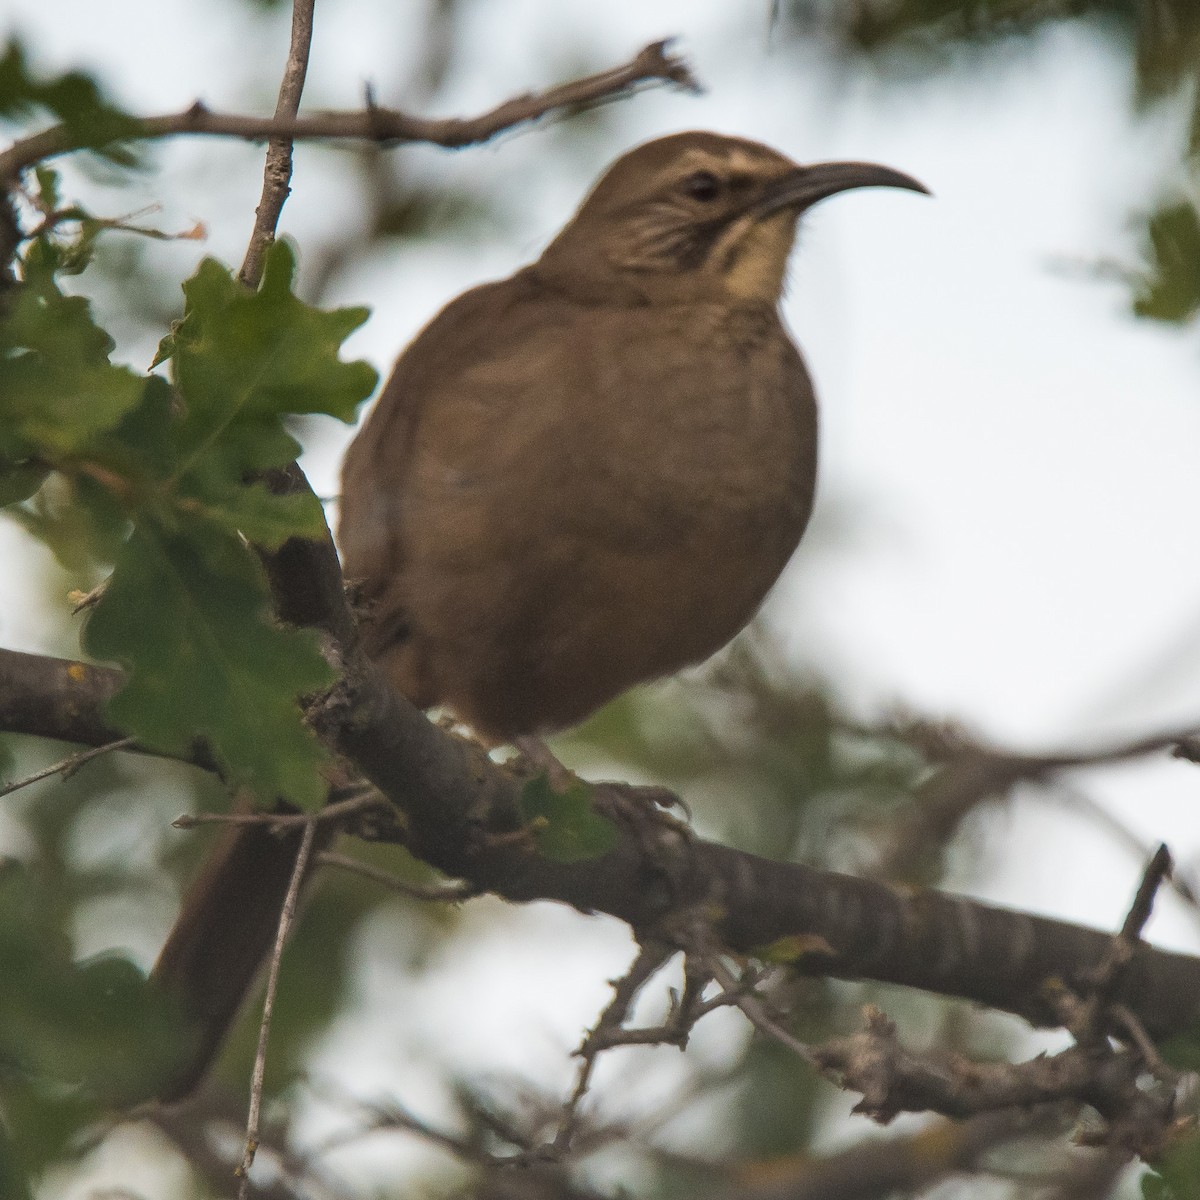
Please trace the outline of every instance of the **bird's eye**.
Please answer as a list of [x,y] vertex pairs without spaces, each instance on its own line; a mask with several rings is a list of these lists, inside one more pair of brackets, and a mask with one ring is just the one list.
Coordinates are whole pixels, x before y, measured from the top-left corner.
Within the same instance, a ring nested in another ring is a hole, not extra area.
[[711,202],[721,194],[722,186],[720,179],[710,171],[698,171],[686,178],[683,184],[683,190],[690,198],[702,202]]

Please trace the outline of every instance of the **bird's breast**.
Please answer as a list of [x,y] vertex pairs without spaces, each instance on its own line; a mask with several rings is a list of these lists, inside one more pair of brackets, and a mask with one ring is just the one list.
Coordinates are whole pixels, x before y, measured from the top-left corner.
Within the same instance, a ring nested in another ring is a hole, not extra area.
[[775,313],[761,306],[732,308],[713,306],[682,306],[669,313],[630,314],[626,353],[594,364],[600,378],[579,392],[609,398],[604,407],[583,417],[591,429],[583,447],[607,459],[611,469],[623,476],[622,489],[629,511],[673,516],[684,525],[708,522],[714,539],[728,526],[728,536],[737,537],[754,527],[769,541],[797,541],[811,507],[816,466],[817,421],[812,386],[802,360]]

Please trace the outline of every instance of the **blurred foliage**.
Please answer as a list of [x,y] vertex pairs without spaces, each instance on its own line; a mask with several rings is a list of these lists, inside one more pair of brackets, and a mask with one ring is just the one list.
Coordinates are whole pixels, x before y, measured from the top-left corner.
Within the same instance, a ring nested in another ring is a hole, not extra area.
[[1190,1200],[1200,1194],[1200,1136],[1193,1132],[1167,1150],[1163,1157],[1141,1181],[1141,1194],[1144,1200]]
[[1140,281],[1134,303],[1134,310],[1140,316],[1173,323],[1183,323],[1192,320],[1200,309],[1200,224],[1196,209],[1191,203],[1181,203],[1161,209],[1149,218],[1147,225],[1147,269]]
[[1032,32],[1047,23],[1081,19],[1101,22],[1132,46],[1137,86],[1136,99],[1140,104],[1167,95],[1185,84],[1194,84],[1200,71],[1200,8],[1191,0],[861,0],[849,5],[836,0],[791,0],[783,14],[796,30],[838,29],[849,44],[864,51],[945,52],[957,42],[982,43]]
[[[1128,48],[1133,65],[1133,103],[1138,109],[1168,98],[1181,100],[1191,111],[1191,137],[1184,151],[1184,169],[1193,184],[1200,175],[1200,5],[1194,0],[861,0],[849,5],[836,0],[790,0],[781,13],[792,36],[809,36],[815,31],[832,38],[846,51],[874,56],[894,68],[908,69],[917,64],[925,71],[956,62],[955,49],[970,47],[984,51],[990,44],[1032,33],[1050,24],[1084,20]],[[1192,188],[1186,189],[1189,198],[1168,200],[1144,219],[1145,270],[1131,273],[1136,285],[1131,307],[1138,316],[1173,323],[1193,321],[1200,306],[1200,223]]]
[[[38,1173],[48,1164],[86,1149],[81,1132],[101,1118],[154,1091],[157,1081],[166,1077],[180,1042],[180,1024],[134,963],[115,953],[83,962],[74,961],[70,939],[62,919],[64,904],[41,865],[27,868],[10,861],[0,866],[0,1112],[3,1118],[0,1136],[8,1145],[0,1153],[0,1172],[7,1163],[16,1174],[12,1182]],[[20,1190],[4,1190],[5,1197],[20,1195]]]
[[120,141],[131,132],[135,119],[110,102],[94,77],[81,71],[70,71],[51,78],[38,78],[30,71],[25,50],[20,41],[11,39],[0,54],[0,119],[8,122],[25,121],[31,116],[48,113],[64,125],[70,141],[82,147],[90,148],[118,165],[129,166],[136,162],[133,152]]

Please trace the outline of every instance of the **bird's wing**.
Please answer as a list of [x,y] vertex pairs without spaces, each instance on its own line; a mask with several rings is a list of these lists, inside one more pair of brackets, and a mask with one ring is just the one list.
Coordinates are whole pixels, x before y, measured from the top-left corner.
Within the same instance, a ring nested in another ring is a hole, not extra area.
[[509,279],[477,288],[452,301],[419,335],[399,359],[372,413],[347,452],[343,470],[338,538],[347,579],[357,581],[373,611],[367,633],[367,651],[375,653],[406,636],[408,599],[412,586],[432,574],[448,576],[506,555],[505,532],[515,537],[533,523],[522,507],[545,493],[542,481],[529,477],[545,457],[548,432],[561,427],[561,406],[572,389],[560,366],[572,342],[565,329],[572,319],[523,272]]

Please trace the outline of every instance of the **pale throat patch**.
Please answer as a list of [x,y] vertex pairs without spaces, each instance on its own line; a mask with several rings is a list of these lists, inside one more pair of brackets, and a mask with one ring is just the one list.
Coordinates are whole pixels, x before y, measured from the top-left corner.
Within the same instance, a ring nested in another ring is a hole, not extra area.
[[782,292],[787,263],[795,238],[796,212],[784,208],[763,220],[745,216],[734,222],[718,242],[709,260],[713,269],[720,275],[724,289],[740,300],[753,300],[774,304]]

